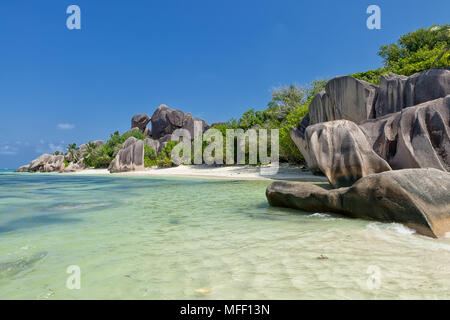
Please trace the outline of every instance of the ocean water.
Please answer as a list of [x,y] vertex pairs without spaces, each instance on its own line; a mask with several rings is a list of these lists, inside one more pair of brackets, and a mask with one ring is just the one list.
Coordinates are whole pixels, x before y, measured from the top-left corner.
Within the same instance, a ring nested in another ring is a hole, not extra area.
[[[309,214],[292,210],[268,207],[264,190],[270,182],[141,177],[34,174],[1,172],[0,180],[0,299],[286,299],[424,299],[450,298],[450,239],[433,239],[422,236],[403,226],[350,219],[328,214]],[[70,289],[67,284],[69,266],[78,266],[80,271],[80,289]]]

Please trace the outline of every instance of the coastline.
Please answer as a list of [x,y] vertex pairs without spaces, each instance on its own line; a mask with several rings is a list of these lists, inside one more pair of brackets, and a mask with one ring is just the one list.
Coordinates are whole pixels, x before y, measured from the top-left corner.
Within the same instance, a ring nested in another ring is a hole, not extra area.
[[85,169],[80,171],[65,173],[61,174],[74,175],[104,175],[127,176],[139,176],[162,177],[202,178],[207,179],[258,180],[284,180],[297,181],[320,182],[328,182],[327,178],[320,176],[316,176],[308,172],[302,171],[301,167],[288,165],[281,165],[277,173],[273,175],[262,175],[260,171],[260,167],[248,166],[219,166],[197,165],[180,165],[182,166],[167,168],[149,168],[142,171],[133,171],[117,173],[111,173],[106,169]]

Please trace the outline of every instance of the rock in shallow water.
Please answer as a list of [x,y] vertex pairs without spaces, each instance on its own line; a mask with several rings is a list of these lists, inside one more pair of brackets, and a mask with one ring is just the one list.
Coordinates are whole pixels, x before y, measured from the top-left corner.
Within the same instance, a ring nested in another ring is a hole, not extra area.
[[388,222],[395,222],[402,223],[422,234],[433,237],[443,237],[450,229],[450,173],[434,169],[404,169],[406,170],[390,171],[370,175],[363,178],[350,187],[331,190],[327,190],[317,185],[287,182],[274,182],[266,189],[266,195],[270,205],[275,206],[292,208],[308,212],[332,212],[342,214],[349,217]]

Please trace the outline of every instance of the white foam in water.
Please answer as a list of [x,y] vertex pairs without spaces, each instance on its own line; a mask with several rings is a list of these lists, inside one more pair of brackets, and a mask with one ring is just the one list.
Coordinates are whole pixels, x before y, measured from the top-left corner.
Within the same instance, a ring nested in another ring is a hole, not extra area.
[[402,224],[396,223],[389,223],[372,222],[367,225],[367,228],[370,229],[378,231],[382,231],[389,230],[394,231],[400,234],[409,235],[416,233],[416,231]]
[[405,225],[396,223],[391,223],[393,224],[388,224],[387,227],[388,230],[392,230],[398,232],[398,233],[408,235],[416,233],[417,232],[413,229],[409,228],[406,226]]
[[[385,231],[394,231],[398,234],[405,235],[409,235],[416,234],[416,231],[401,224],[397,223],[390,223],[372,222],[367,225],[366,228],[376,231],[381,238],[388,240],[393,241],[393,238],[389,237]],[[438,242],[434,239],[425,237],[425,238],[420,240],[420,242],[414,242],[414,246],[429,250],[439,250],[450,251],[450,245],[443,243]],[[450,232],[448,232],[444,238],[450,238]],[[424,239],[427,242],[423,242]]]
[[338,219],[329,214],[321,213],[315,213],[313,214],[305,216],[308,218],[318,218],[323,220],[324,221],[333,221]]
[[318,218],[323,219],[329,221],[333,220],[337,220],[337,218],[334,218],[332,215],[323,213],[315,213],[311,215],[306,216],[312,218]]
[[322,213],[316,213],[309,215],[306,217],[317,218],[328,218],[332,217],[328,214]]

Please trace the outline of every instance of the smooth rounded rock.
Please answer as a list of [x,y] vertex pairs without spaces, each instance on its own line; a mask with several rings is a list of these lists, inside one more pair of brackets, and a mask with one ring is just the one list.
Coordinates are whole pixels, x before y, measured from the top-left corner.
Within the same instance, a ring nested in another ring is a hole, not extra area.
[[139,140],[133,137],[129,137],[123,144],[120,150],[108,168],[111,173],[134,171],[144,170],[144,140]]
[[392,170],[387,162],[375,153],[362,130],[353,122],[345,120],[337,120],[308,126],[302,139],[297,129],[291,129],[291,137],[305,158],[311,171],[316,172],[322,172],[328,179],[331,184],[336,187],[350,186],[359,179],[370,174]]
[[432,237],[444,237],[450,230],[450,173],[434,169],[404,169],[406,170],[390,171],[370,175],[362,178],[352,186],[338,189],[328,190],[312,184],[285,182],[274,182],[266,190],[267,199],[272,206],[286,207],[301,210],[307,212],[335,212],[349,217],[388,222],[395,222],[404,224],[422,234]]
[[131,120],[131,129],[134,128],[139,128],[143,133],[147,126],[147,124],[151,121],[151,117],[149,115],[145,114],[137,114],[133,116]]

